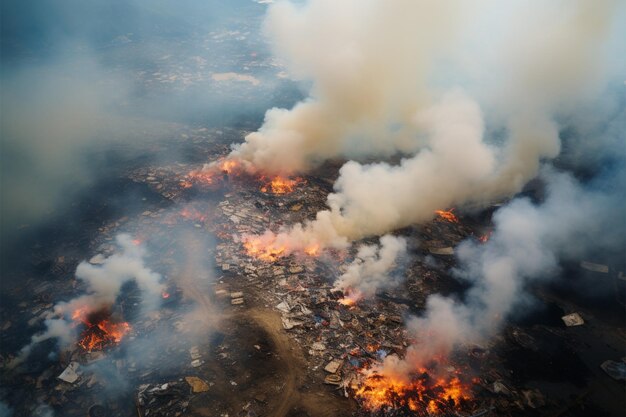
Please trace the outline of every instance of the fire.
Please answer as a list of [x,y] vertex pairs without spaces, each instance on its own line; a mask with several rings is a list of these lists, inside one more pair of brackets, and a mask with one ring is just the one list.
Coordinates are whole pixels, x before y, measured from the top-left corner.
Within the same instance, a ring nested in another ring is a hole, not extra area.
[[488,242],[489,238],[490,239],[492,233],[491,231],[483,235],[478,238],[479,242],[484,243]]
[[207,219],[207,215],[201,212],[197,209],[191,206],[187,206],[182,209],[180,213],[181,216],[186,219],[199,222],[203,222]]
[[295,247],[284,239],[277,239],[277,236],[270,232],[263,235],[244,235],[242,239],[244,248],[247,254],[252,257],[268,262],[273,262],[280,258],[295,252],[302,252],[307,255],[312,256],[318,256],[322,248],[320,244],[316,243],[309,244],[303,248],[297,245]]
[[287,194],[293,192],[296,186],[304,182],[304,179],[298,178],[293,179],[276,176],[269,181],[265,183],[260,189],[262,192],[280,195],[281,194]]
[[459,219],[457,217],[453,212],[454,208],[451,209],[447,211],[443,210],[436,210],[435,213],[442,219],[449,222],[454,223],[459,223]]
[[229,159],[225,159],[218,164],[219,169],[224,173],[229,174],[233,173],[236,169],[237,170],[241,169],[241,165],[237,160]]
[[314,256],[314,257],[319,255],[321,248],[319,244],[312,244],[304,249],[304,253],[310,256]]
[[180,185],[184,188],[190,188],[194,182],[207,186],[208,185],[219,185],[224,179],[224,175],[240,175],[245,172],[245,168],[240,161],[232,159],[223,159],[210,165],[206,166],[201,169],[195,170],[190,172],[186,175],[186,179],[181,181]]
[[168,299],[170,297],[170,293],[164,290],[161,293],[162,298],[164,299]]
[[[212,170],[207,170],[201,169],[203,170],[198,170],[192,171],[186,176],[191,181],[185,181],[185,184],[189,184],[193,185],[192,181],[193,182],[201,183],[205,185],[212,185],[215,181],[215,172]],[[190,187],[184,186],[185,189]]]
[[180,183],[180,187],[184,189],[187,189],[192,187],[193,185],[193,183],[187,180],[181,180]]
[[374,372],[364,377],[360,386],[354,392],[355,398],[366,409],[376,411],[383,409],[394,409],[407,408],[415,412],[426,412],[431,415],[441,415],[460,410],[462,403],[470,400],[469,387],[463,384],[457,376],[449,378],[434,378],[430,376],[426,369],[420,369],[419,374],[408,380],[390,375],[382,375]]
[[286,254],[287,247],[283,245],[279,245],[274,242],[266,243],[262,237],[249,236],[245,240],[243,244],[247,254],[258,259],[269,262],[275,261]]
[[350,307],[356,305],[358,301],[362,298],[363,298],[363,294],[360,291],[352,289],[346,289],[344,292],[344,297],[338,300],[339,303],[346,306]]
[[94,312],[90,312],[88,307],[82,307],[75,310],[72,314],[72,319],[76,322],[82,323],[85,327],[81,334],[81,338],[77,344],[89,353],[95,350],[101,350],[105,348],[119,343],[131,330],[130,324],[126,322],[116,322],[104,317],[108,317],[108,311]]

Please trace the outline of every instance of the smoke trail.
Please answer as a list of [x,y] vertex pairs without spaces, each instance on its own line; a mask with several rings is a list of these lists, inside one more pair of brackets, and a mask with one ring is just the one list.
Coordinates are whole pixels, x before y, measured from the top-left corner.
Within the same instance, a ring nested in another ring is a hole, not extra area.
[[428,82],[434,63],[454,37],[464,10],[454,1],[403,0],[391,2],[351,0],[347,1],[317,0],[298,6],[284,1],[270,7],[265,26],[276,55],[284,60],[295,77],[314,81],[309,97],[290,110],[273,108],[266,113],[264,125],[258,131],[247,136],[244,144],[235,148],[232,157],[243,159],[266,171],[300,171],[309,169],[326,159],[341,155],[389,155],[398,151],[413,152],[421,145],[410,125],[414,112],[430,102]]
[[380,245],[363,245],[359,247],[356,258],[334,284],[334,289],[347,292],[347,298],[353,301],[366,297],[372,297],[379,288],[390,288],[398,284],[398,280],[390,276],[397,264],[406,254],[406,239],[389,235],[380,237]]
[[157,307],[164,286],[160,282],[161,276],[147,268],[144,263],[146,252],[144,248],[133,241],[129,235],[119,234],[116,239],[120,252],[103,259],[100,265],[93,265],[84,261],[79,264],[76,271],[76,278],[84,282],[87,286],[87,293],[66,302],[58,302],[44,322],[47,329],[32,336],[30,344],[24,347],[12,362],[11,367],[18,365],[27,358],[35,344],[55,337],[62,345],[67,345],[74,341],[76,334],[75,324],[71,314],[78,309],[86,308],[91,312],[110,307],[115,301],[123,285],[128,282],[134,280],[143,294],[143,307],[147,310],[151,310]]
[[388,375],[407,375],[436,356],[448,355],[454,348],[471,343],[479,343],[494,334],[500,329],[508,315],[518,307],[525,297],[525,286],[534,281],[551,279],[558,273],[560,261],[564,259],[578,259],[591,249],[624,247],[623,237],[615,228],[617,217],[614,208],[616,203],[623,203],[623,196],[614,188],[609,191],[592,191],[582,186],[569,175],[546,169],[541,175],[547,183],[547,195],[545,201],[536,205],[526,198],[517,198],[494,214],[494,232],[487,243],[479,244],[474,241],[466,241],[458,247],[459,266],[456,274],[471,283],[471,288],[462,300],[435,295],[429,297],[424,314],[409,321],[407,328],[416,341],[408,350],[404,359],[392,358],[384,362],[378,371]]
[[[242,159],[260,169],[284,171],[307,169],[324,158],[352,154],[384,155],[399,151],[413,155],[395,166],[384,163],[365,165],[352,161],[345,164],[327,201],[328,209],[317,213],[315,220],[263,235],[265,244],[286,246],[285,253],[315,245],[340,247],[355,239],[381,234],[432,218],[434,210],[471,203],[482,203],[516,194],[537,174],[542,160],[555,158],[560,152],[559,124],[553,119],[558,110],[567,112],[571,102],[584,101],[608,81],[602,47],[610,31],[614,2],[605,1],[592,5],[581,1],[559,6],[538,4],[536,9],[512,7],[521,22],[495,38],[507,40],[499,47],[498,63],[477,54],[476,59],[488,65],[487,72],[476,74],[474,68],[466,68],[452,42],[442,42],[441,26],[463,34],[465,26],[459,8],[447,3],[413,2],[411,7],[404,3],[368,1],[364,12],[352,2],[311,1],[301,8],[285,3],[272,9],[267,22],[277,49],[301,75],[314,78],[311,98],[290,110],[270,110],[261,129],[249,136],[230,156]],[[446,58],[459,63],[457,78],[473,78],[464,90],[432,85],[431,72],[440,68],[435,61]],[[486,118],[479,103],[471,97],[480,86],[487,92],[479,95],[489,113]],[[545,24],[529,35],[528,22],[538,19]],[[409,15],[430,21],[422,26],[406,20]],[[337,58],[321,44],[332,41],[338,52]],[[477,7],[476,14],[484,18],[491,9]],[[412,43],[414,39],[432,35],[431,41]],[[365,31],[386,41],[384,48]],[[296,28],[301,24],[312,30],[302,33]],[[354,13],[353,19],[342,19],[349,11]],[[494,124],[487,132],[486,123]]]

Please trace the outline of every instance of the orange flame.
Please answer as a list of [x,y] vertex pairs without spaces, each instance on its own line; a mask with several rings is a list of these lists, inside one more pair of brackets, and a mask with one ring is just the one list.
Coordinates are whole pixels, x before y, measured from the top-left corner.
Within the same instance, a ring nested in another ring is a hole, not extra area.
[[[90,315],[92,315],[88,307],[81,307],[72,312],[72,319],[77,322],[82,322],[86,327],[82,333],[78,345],[88,352],[96,350],[101,350],[108,346],[118,344],[131,330],[130,324],[126,322],[115,322],[108,319],[90,320]],[[99,314],[94,315],[99,317]]]
[[192,186],[194,182],[200,183],[204,185],[214,185],[219,184],[224,174],[228,175],[235,174],[243,174],[246,170],[240,161],[232,159],[222,159],[220,161],[200,169],[189,172],[186,176],[187,180],[180,181],[181,187],[188,188]]
[[346,306],[352,306],[356,305],[359,300],[363,298],[363,294],[360,291],[352,289],[346,289],[344,292],[344,297],[338,300],[339,303]]
[[236,160],[230,159],[226,159],[221,161],[218,165],[219,168],[223,173],[230,174],[237,170],[241,170],[241,164]]
[[167,299],[171,296],[170,295],[167,291],[163,290],[162,289],[161,295],[163,299]]
[[454,223],[459,223],[459,219],[457,217],[453,212],[454,208],[451,209],[447,211],[443,210],[436,210],[435,213],[442,219],[449,222]]
[[288,255],[294,252],[302,252],[310,256],[318,256],[321,251],[321,245],[317,243],[313,243],[303,248],[290,246],[288,242],[280,241],[270,232],[263,235],[247,235],[243,236],[243,245],[246,252],[249,256],[268,262],[273,262],[280,258]]
[[287,246],[278,245],[274,242],[265,242],[262,236],[248,236],[243,243],[245,249],[248,255],[267,262],[273,262],[286,254]]
[[490,238],[492,233],[491,231],[481,236],[477,239],[482,243],[487,243]]
[[319,244],[315,243],[307,247],[303,250],[305,254],[315,257],[319,255],[321,250],[321,248]]
[[207,219],[207,215],[201,212],[197,209],[191,206],[186,206],[188,207],[185,207],[181,210],[180,215],[185,219],[194,221],[203,222]]
[[361,385],[353,392],[356,398],[364,408],[374,411],[387,408],[396,408],[407,407],[413,411],[427,411],[432,415],[439,415],[448,413],[452,410],[458,410],[462,402],[470,400],[469,387],[465,386],[458,377],[432,379],[425,369],[419,369],[420,376],[411,380],[407,380],[389,375],[382,375],[375,373],[366,376]]
[[[206,185],[210,185],[214,183],[215,179],[215,172],[212,170],[195,170],[188,173],[187,178],[192,181],[202,183]],[[192,184],[190,181],[186,183]],[[183,188],[188,188],[187,186]]]
[[275,176],[275,177],[261,187],[260,190],[265,193],[278,194],[276,195],[287,194],[293,192],[296,186],[303,183],[305,179],[299,178],[292,179],[279,176]]

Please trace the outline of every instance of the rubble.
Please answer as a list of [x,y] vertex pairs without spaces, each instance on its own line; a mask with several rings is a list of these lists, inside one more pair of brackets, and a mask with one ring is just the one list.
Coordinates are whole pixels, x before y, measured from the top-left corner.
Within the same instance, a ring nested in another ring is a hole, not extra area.
[[618,362],[610,360],[606,360],[608,361],[603,362],[600,366],[610,377],[616,380],[626,380],[626,363],[622,362]]
[[186,382],[192,387],[192,392],[194,393],[198,393],[205,392],[209,390],[209,385],[203,380],[202,379],[195,376],[188,376],[186,377],[185,378]]
[[581,268],[585,269],[589,271],[603,273],[608,273],[610,268],[606,265],[594,263],[586,261],[581,261],[580,264]]
[[80,365],[76,362],[71,362],[67,367],[57,378],[65,382],[67,382],[72,384],[76,382],[79,378],[80,377],[77,371]]
[[342,380],[342,379],[339,375],[333,374],[329,374],[331,375],[327,375],[324,379],[324,383],[330,385],[341,386]]
[[[231,181],[223,194],[211,195],[216,201],[196,202],[179,213],[153,208],[141,211],[136,221],[127,219],[123,224],[144,236],[155,236],[159,259],[155,261],[171,276],[177,275],[170,268],[175,262],[174,239],[169,238],[169,225],[184,225],[198,233],[206,232],[216,236],[217,244],[209,249],[208,254],[215,263],[216,278],[206,292],[210,301],[244,317],[249,308],[264,309],[280,318],[280,330],[307,359],[306,373],[309,386],[321,389],[347,396],[355,389],[361,370],[393,354],[402,358],[411,342],[404,323],[409,314],[421,309],[429,295],[457,281],[445,272],[454,265],[455,245],[472,234],[471,226],[438,220],[397,233],[413,234],[426,245],[415,249],[420,259],[406,267],[404,285],[350,305],[340,304],[342,294],[333,291],[333,282],[354,254],[347,250],[329,250],[321,257],[292,255],[267,262],[249,257],[243,250],[240,235],[248,233],[260,233],[311,217],[325,205],[325,197],[331,189],[320,180],[309,178],[307,186],[285,195],[266,195],[246,184]],[[118,373],[128,375],[138,388],[135,396],[139,417],[181,416],[188,412],[190,402],[197,394],[221,392],[213,387],[220,382],[211,376],[215,359],[230,371],[236,362],[232,348],[218,340],[219,347],[212,351],[207,341],[194,340],[178,349],[181,359],[175,374],[159,374],[158,357],[149,365],[143,365],[140,360],[115,359]],[[497,356],[502,350],[486,345],[469,348],[455,360],[473,363],[475,367],[466,373],[480,375],[475,384],[476,402],[466,415],[516,415],[511,410],[543,408],[548,402],[541,393],[528,387],[501,371],[502,359]],[[138,169],[133,172],[133,180],[146,184],[169,200],[184,204],[187,191],[180,184],[192,167],[171,165],[167,167]],[[543,352],[538,335],[527,327],[510,327],[500,343],[509,345],[526,354],[539,355]],[[160,320],[171,324],[171,332],[185,333],[193,324],[165,309],[137,324],[137,335],[148,334]],[[78,376],[78,362],[72,362],[58,378],[84,391],[103,384],[90,375]],[[110,238],[123,222],[117,220],[103,227],[93,246],[103,248],[102,253],[112,253]],[[244,375],[227,374],[222,381],[232,391],[251,385]],[[615,379],[625,379],[624,364],[607,360],[601,368]],[[73,357],[69,351],[70,359],[80,358],[81,364],[112,360],[103,351]],[[33,326],[44,318],[52,305],[45,302],[28,314]],[[252,352],[266,362],[275,355],[262,342],[251,345]],[[247,398],[261,408],[271,401],[271,394],[254,392]],[[561,317],[566,326],[583,325],[584,321],[578,312]],[[608,266],[583,262],[580,267],[598,272],[608,273]],[[55,289],[54,285],[38,283],[36,292],[43,295]],[[240,415],[271,415],[264,411],[250,408]],[[172,295],[166,303],[176,303],[176,289],[167,288]],[[89,262],[97,264],[103,260],[95,255]],[[165,383],[154,383],[160,378],[175,380]],[[5,321],[2,328],[12,328],[11,321]],[[129,310],[137,298],[123,307]],[[162,356],[167,357],[173,350],[166,350]],[[452,368],[464,373],[465,367]],[[61,369],[54,368],[53,378]]]
[[167,417],[180,415],[184,414],[187,410],[191,396],[191,389],[189,384],[181,379],[162,384],[146,384],[139,386],[136,398],[137,410],[139,417]]
[[333,374],[337,372],[341,367],[343,365],[343,361],[341,360],[334,359],[328,363],[324,368],[325,371]]
[[445,247],[443,248],[430,248],[429,251],[431,253],[437,255],[451,256],[455,254],[454,248],[450,247]]
[[563,321],[567,327],[579,326],[584,324],[584,321],[580,314],[576,313],[572,313],[564,316],[562,318]]

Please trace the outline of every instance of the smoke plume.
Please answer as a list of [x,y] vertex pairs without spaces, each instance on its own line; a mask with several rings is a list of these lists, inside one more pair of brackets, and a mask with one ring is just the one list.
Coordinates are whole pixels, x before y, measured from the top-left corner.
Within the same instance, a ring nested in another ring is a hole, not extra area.
[[363,245],[359,247],[355,259],[333,285],[335,289],[347,292],[349,298],[355,301],[363,297],[372,297],[378,289],[390,288],[398,284],[398,280],[390,276],[394,269],[406,254],[406,239],[389,235],[380,237],[380,245]]
[[[607,81],[607,66],[603,47],[611,33],[613,2],[605,1],[592,5],[583,1],[558,6],[536,3],[536,9],[515,4],[501,9],[487,1],[472,11],[481,22],[495,12],[518,13],[523,24],[507,28],[487,23],[485,30],[507,29],[488,41],[499,52],[497,61],[487,53],[476,53],[477,63],[470,65],[458,39],[471,28],[458,4],[446,2],[365,2],[335,2],[320,0],[298,7],[286,2],[271,8],[266,25],[277,52],[297,75],[314,80],[309,98],[290,110],[270,109],[264,124],[230,155],[267,171],[307,170],[323,160],[338,156],[384,156],[399,152],[409,156],[396,165],[383,162],[365,165],[352,160],[344,165],[327,201],[328,209],[317,213],[315,220],[263,235],[264,242],[299,250],[312,245],[343,247],[351,240],[382,234],[433,218],[435,210],[470,203],[483,203],[518,193],[528,181],[536,176],[542,161],[560,155],[560,126],[555,116],[570,111],[568,103],[589,100]],[[528,24],[538,19],[543,23],[529,35]],[[437,71],[454,75],[437,77]],[[485,72],[476,71],[484,64]]]
[[471,287],[462,300],[436,295],[429,297],[424,314],[409,321],[407,327],[416,342],[408,348],[405,358],[389,357],[377,371],[389,375],[406,375],[436,357],[446,356],[454,349],[468,344],[481,343],[499,330],[510,313],[525,301],[525,288],[530,282],[552,279],[558,274],[560,260],[579,259],[592,249],[599,250],[624,246],[623,236],[614,229],[619,220],[613,208],[623,198],[616,189],[593,191],[581,185],[569,175],[546,169],[541,176],[547,183],[547,195],[543,202],[535,204],[526,198],[517,198],[494,214],[494,231],[487,243],[481,244],[471,240],[466,241],[457,248],[459,264],[456,274],[470,283]]
[[57,303],[45,320],[45,330],[32,336],[30,344],[23,348],[17,358],[13,361],[12,366],[16,366],[27,358],[34,345],[45,340],[55,338],[64,346],[73,342],[76,335],[75,323],[71,314],[79,309],[87,308],[91,312],[111,307],[115,302],[123,285],[128,282],[134,281],[142,292],[143,300],[143,308],[147,311],[157,308],[164,287],[160,282],[161,276],[147,268],[144,263],[146,252],[144,248],[133,241],[129,235],[121,234],[116,239],[120,252],[103,259],[100,264],[94,265],[84,261],[79,264],[76,271],[76,278],[84,282],[86,286],[86,293],[69,301]]
[[297,6],[289,2],[278,3],[270,8],[264,25],[276,55],[286,62],[291,74],[298,79],[313,80],[309,98],[297,104],[290,110],[274,108],[267,112],[262,128],[246,137],[246,142],[234,150],[232,157],[246,160],[262,170],[283,172],[308,170],[326,159],[342,155],[390,155],[397,151],[414,152],[420,144],[409,124],[414,112],[429,103],[428,78],[434,62],[454,36],[463,10],[452,1],[446,0],[437,2],[404,0],[395,2],[350,0],[341,2],[318,0]]

